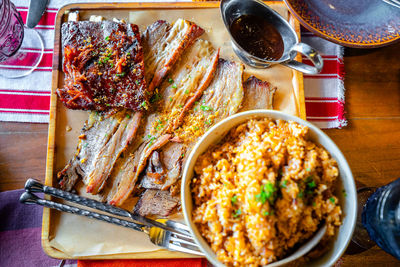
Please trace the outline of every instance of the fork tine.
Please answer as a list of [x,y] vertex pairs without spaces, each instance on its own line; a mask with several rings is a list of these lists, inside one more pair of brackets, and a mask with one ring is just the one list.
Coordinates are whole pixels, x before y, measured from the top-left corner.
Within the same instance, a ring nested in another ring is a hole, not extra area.
[[194,239],[185,235],[180,234],[175,232],[170,232],[171,234],[170,233],[171,238],[175,238],[181,240],[185,240],[189,242],[190,242],[195,245],[195,241],[193,240]]
[[189,245],[189,247],[183,246],[179,243],[178,244],[180,245],[176,245],[175,243],[169,243],[168,246],[171,250],[179,251],[181,252],[198,255],[204,256],[204,254],[197,249],[199,248]]
[[194,246],[198,247],[197,246],[197,244],[193,241],[195,240],[186,240],[182,238],[177,238],[172,235],[171,236],[170,240],[172,241],[176,241],[182,243]]
[[182,223],[176,222],[178,221],[169,220],[167,221],[166,222],[167,225],[177,229],[185,230],[186,231],[191,235],[190,231],[188,226]]

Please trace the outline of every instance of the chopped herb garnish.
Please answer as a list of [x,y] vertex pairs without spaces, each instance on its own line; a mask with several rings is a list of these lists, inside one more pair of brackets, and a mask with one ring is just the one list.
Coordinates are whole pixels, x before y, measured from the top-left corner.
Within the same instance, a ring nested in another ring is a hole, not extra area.
[[174,81],[173,79],[169,78],[168,81],[171,85]]
[[284,180],[281,184],[281,188],[286,188],[287,186],[287,180]]
[[108,103],[104,104],[108,107],[110,107],[110,104]]
[[173,100],[173,98],[171,97],[169,97],[169,101],[172,102]]
[[124,77],[125,76],[125,72],[121,72],[123,73],[117,73],[116,76],[119,77]]
[[162,98],[160,94],[156,93],[151,97],[150,102],[153,103],[154,103],[158,101]]
[[146,136],[149,138],[153,138],[152,137],[150,134]]
[[312,205],[314,208],[316,206],[316,202],[313,202]]
[[147,106],[146,101],[144,101],[139,105],[142,106],[144,108],[146,108],[146,104]]
[[204,111],[208,111],[212,110],[212,108],[208,106],[202,105],[201,104],[200,109]]
[[197,101],[195,101],[196,106],[199,102]]
[[195,131],[199,130],[199,127],[195,126],[194,129]]
[[125,55],[130,56],[132,54],[129,52]]
[[139,82],[141,81],[137,80],[134,82],[138,85],[141,83]]
[[347,198],[347,194],[345,190],[343,188],[342,192],[345,198],[346,196]]
[[235,204],[237,201],[237,195],[234,195],[231,199],[232,204]]
[[334,205],[335,203],[335,199],[336,198],[332,197],[328,199],[333,203]]
[[157,138],[153,136],[154,137],[151,137],[149,141],[149,145],[147,146],[151,146],[153,143],[153,141]]
[[316,187],[315,181],[313,179],[311,182],[307,183],[307,186],[311,189]]
[[185,90],[185,94],[189,94],[189,91],[187,90]]
[[306,171],[309,172],[312,170],[310,168],[306,168]]
[[303,191],[300,191],[297,196],[300,198],[303,198]]
[[270,213],[268,211],[264,211],[263,214],[264,216],[268,216]]
[[128,114],[126,114],[126,118],[130,119],[131,116]]
[[239,217],[242,213],[240,209],[239,209],[235,211],[234,218],[235,218]]
[[183,153],[182,152],[181,157],[184,157],[186,155]]
[[178,106],[179,108],[183,108],[183,107],[180,103]]
[[178,85],[174,84],[173,83],[172,88],[176,89],[178,87],[176,86]]
[[261,186],[261,192],[255,196],[256,200],[263,203],[264,204],[268,199],[271,203],[274,199],[273,198],[274,193],[276,190],[275,185],[268,181],[267,183]]
[[114,67],[114,64],[112,63],[109,64],[111,65],[109,66]]
[[109,36],[106,36],[105,39],[107,41],[109,41]]

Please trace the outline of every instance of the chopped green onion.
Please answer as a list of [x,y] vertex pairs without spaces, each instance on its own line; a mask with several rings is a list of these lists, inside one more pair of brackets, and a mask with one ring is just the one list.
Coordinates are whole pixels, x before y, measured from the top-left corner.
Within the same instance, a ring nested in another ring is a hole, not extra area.
[[334,205],[335,203],[335,199],[336,198],[332,197],[328,199],[333,203]]
[[268,211],[264,211],[263,214],[264,216],[268,216],[270,213]]
[[267,200],[272,201],[273,201],[273,194],[276,190],[275,185],[268,181],[267,183],[261,186],[261,192],[255,196],[256,200],[263,203],[264,204]]
[[240,209],[236,210],[236,211],[234,215],[234,219],[235,218],[239,217],[242,213]]
[[176,89],[178,87],[176,86],[178,85],[174,84],[173,83],[172,88]]
[[171,85],[174,81],[173,79],[169,78],[168,81]]
[[204,111],[208,111],[212,110],[212,108],[208,106],[202,105],[201,104],[200,109]]
[[232,204],[235,204],[237,201],[237,195],[234,195],[231,199]]
[[315,187],[316,187],[315,181],[313,180],[307,184],[310,189],[311,189]]
[[281,184],[281,188],[286,188],[287,186],[287,180],[284,180]]
[[109,41],[109,36],[105,37],[105,40],[108,41]]

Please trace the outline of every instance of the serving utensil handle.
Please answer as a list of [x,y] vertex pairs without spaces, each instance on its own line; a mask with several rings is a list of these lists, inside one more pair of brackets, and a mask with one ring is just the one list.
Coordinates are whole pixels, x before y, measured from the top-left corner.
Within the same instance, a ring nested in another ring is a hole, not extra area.
[[36,204],[45,207],[58,210],[60,211],[78,215],[87,217],[117,225],[122,226],[133,229],[139,231],[147,233],[147,227],[136,223],[117,218],[80,208],[72,206],[65,204],[59,203],[44,199],[40,198],[34,194],[30,192],[24,192],[20,197],[20,202],[26,204]]
[[301,72],[308,74],[316,74],[320,73],[323,67],[323,60],[320,54],[315,49],[308,45],[304,43],[296,43],[290,50],[290,54],[294,54],[298,52],[305,56],[311,61],[314,66],[309,65],[293,60],[282,62],[282,64],[289,67]]
[[117,216],[126,217],[130,218],[130,214],[128,211],[91,199],[83,197],[49,186],[43,185],[38,181],[31,178],[26,181],[25,186],[25,190],[29,192],[39,192],[43,193],[59,198],[78,204],[84,206],[103,211]]

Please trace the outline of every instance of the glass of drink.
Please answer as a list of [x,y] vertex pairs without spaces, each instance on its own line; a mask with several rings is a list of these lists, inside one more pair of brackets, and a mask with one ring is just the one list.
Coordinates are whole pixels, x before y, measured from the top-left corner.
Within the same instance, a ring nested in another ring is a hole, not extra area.
[[0,0],[0,76],[7,78],[20,78],[28,75],[34,71],[38,66],[43,56],[44,46],[43,40],[36,30],[25,27],[21,15],[17,10],[13,3],[9,0]]

